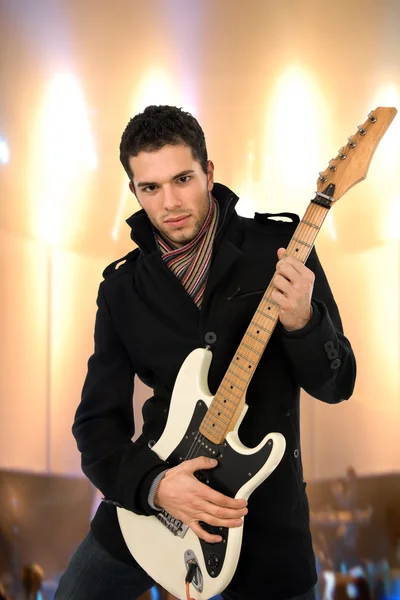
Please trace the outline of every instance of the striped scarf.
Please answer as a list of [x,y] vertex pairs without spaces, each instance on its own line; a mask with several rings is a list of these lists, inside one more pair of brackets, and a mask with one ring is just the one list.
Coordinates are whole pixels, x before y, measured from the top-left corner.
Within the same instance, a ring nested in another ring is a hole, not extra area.
[[219,208],[218,204],[210,193],[210,209],[201,230],[193,240],[183,247],[176,248],[157,231],[155,232],[157,241],[162,254],[163,259],[169,268],[182,284],[195,303],[198,308],[201,306],[206,285],[210,266],[213,244],[217,227],[219,214]]

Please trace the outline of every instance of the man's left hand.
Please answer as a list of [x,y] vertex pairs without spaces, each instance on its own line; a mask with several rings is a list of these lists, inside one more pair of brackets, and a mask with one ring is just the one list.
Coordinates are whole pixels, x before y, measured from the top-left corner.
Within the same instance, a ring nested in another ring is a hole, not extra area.
[[283,326],[289,330],[297,330],[301,329],[307,325],[311,318],[311,299],[315,277],[314,273],[309,269],[298,259],[292,256],[284,257],[285,248],[280,248],[277,253],[279,261],[277,262],[276,272],[272,281],[274,288],[271,294],[272,300],[280,305],[280,311],[279,318]]

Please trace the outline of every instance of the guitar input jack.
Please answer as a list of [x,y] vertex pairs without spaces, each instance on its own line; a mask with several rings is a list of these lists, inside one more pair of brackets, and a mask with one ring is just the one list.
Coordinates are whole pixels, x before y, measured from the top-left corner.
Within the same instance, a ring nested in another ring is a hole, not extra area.
[[186,550],[184,554],[184,558],[186,569],[185,586],[186,584],[186,594],[187,600],[191,600],[189,589],[191,583],[200,594],[203,590],[203,579],[200,567],[197,558],[192,550]]

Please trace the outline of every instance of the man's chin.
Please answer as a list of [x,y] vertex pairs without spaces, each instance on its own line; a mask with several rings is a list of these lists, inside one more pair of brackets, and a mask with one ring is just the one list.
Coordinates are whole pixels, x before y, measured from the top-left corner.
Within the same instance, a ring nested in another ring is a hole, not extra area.
[[162,235],[169,241],[173,244],[176,245],[182,246],[187,244],[194,239],[195,235],[194,231],[190,232],[183,232],[185,231],[177,232],[173,232],[169,231],[161,230]]
[[176,236],[172,237],[170,236],[166,236],[169,241],[174,245],[178,247],[180,247],[186,245],[190,242],[192,241],[194,236],[182,235],[180,236]]

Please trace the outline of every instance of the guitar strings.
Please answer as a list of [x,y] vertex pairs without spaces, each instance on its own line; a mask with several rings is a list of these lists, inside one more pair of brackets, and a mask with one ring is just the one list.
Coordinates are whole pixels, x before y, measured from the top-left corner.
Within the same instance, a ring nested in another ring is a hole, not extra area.
[[190,459],[198,456],[199,455],[195,453],[196,448],[196,444],[200,450],[201,448],[201,444],[202,440],[198,438],[200,437],[201,439],[202,435],[199,430],[196,434],[192,444],[185,458],[185,460],[189,460]]

